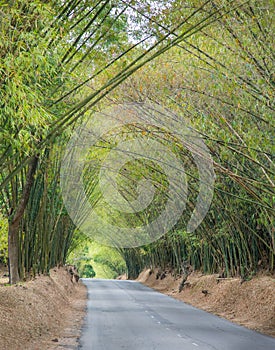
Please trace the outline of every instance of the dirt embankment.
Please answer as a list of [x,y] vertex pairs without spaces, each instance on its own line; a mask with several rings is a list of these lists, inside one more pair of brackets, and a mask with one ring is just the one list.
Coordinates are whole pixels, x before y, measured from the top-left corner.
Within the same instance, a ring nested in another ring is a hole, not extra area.
[[166,294],[204,310],[210,312],[234,322],[252,329],[275,337],[275,277],[258,275],[249,281],[242,282],[239,278],[225,279],[219,279],[217,275],[206,275],[196,272],[189,275],[181,292],[178,291],[183,277],[174,277],[171,273],[148,270],[144,270],[139,276],[137,280],[142,283],[158,291]]
[[7,279],[0,277],[0,350],[32,350],[77,349],[80,332],[80,328],[85,314],[86,298],[86,287],[80,282],[76,283],[75,279],[71,280],[71,274],[64,268],[55,268],[50,271],[50,276],[38,276],[33,280],[13,286],[6,286]]

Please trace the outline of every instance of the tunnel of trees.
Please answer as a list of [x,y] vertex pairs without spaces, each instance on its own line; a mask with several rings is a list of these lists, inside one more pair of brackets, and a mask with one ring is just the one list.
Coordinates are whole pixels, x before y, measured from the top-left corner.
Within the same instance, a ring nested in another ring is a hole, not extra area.
[[[65,264],[69,255],[77,251],[81,255],[87,242],[93,239],[80,233],[68,214],[62,198],[60,186],[60,169],[65,148],[74,130],[84,121],[92,119],[95,113],[112,104],[148,102],[163,106],[190,123],[210,150],[216,176],[211,206],[201,225],[193,232],[186,232],[186,224],[195,206],[199,188],[198,173],[191,154],[183,148],[167,133],[159,133],[156,137],[165,145],[169,144],[173,152],[184,162],[189,187],[186,211],[171,230],[152,243],[132,248],[117,247],[104,250],[107,265],[119,274],[126,268],[128,277],[135,278],[144,267],[169,268],[181,272],[185,263],[206,273],[222,272],[227,276],[239,275],[245,278],[260,269],[274,272],[275,243],[274,90],[275,85],[274,56],[274,1],[208,0],[189,1],[185,0],[158,1],[142,0],[101,0],[41,1],[13,0],[1,2],[0,8],[0,106],[0,191],[0,261],[5,263],[9,262],[10,282],[14,283],[36,273],[47,273],[52,266]],[[142,176],[150,178],[165,189],[167,179],[159,167],[151,164],[132,162],[121,175],[121,181],[132,197],[136,193],[132,185]],[[88,171],[85,179],[91,201],[103,212],[103,201],[97,179],[100,162],[115,142],[103,139],[99,147],[90,150],[99,165]],[[160,189],[149,210],[138,217],[121,212],[113,218],[123,226],[156,216],[166,199]],[[127,131],[144,138],[155,132],[145,127],[132,125]],[[94,274],[88,262],[82,266],[88,274]],[[97,260],[104,259],[98,255]]]

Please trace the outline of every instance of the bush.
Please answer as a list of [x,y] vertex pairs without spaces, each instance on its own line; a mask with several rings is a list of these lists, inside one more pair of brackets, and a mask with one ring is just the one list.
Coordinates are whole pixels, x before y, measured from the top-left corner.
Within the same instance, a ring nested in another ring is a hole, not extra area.
[[0,214],[0,263],[4,263],[5,264],[7,263],[8,255],[8,220],[5,218]]
[[81,277],[84,278],[91,278],[95,277],[96,274],[92,266],[93,265],[87,264],[85,264],[81,270],[79,272]]

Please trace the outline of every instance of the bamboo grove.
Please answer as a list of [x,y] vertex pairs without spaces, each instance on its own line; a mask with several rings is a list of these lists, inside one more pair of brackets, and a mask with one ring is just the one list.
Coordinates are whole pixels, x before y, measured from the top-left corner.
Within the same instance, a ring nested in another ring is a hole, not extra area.
[[[65,263],[70,249],[75,246],[74,235],[76,229],[65,208],[60,187],[60,167],[64,150],[71,134],[83,120],[92,119],[93,114],[111,104],[152,102],[165,107],[189,122],[208,146],[214,163],[216,176],[214,196],[210,210],[199,228],[191,233],[186,233],[186,223],[195,205],[198,192],[198,176],[191,154],[180,147],[169,135],[161,134],[157,136],[163,144],[169,144],[175,153],[185,164],[189,187],[187,210],[172,230],[153,243],[140,247],[126,249],[116,248],[126,262],[129,277],[134,277],[145,267],[171,268],[180,272],[185,263],[209,273],[223,271],[228,276],[235,275],[248,276],[260,269],[274,272],[275,236],[274,214],[275,210],[274,123],[274,26],[272,19],[273,1],[208,0],[200,1],[171,0],[164,4],[160,1],[130,1],[116,0],[96,1],[72,0],[67,2],[21,1],[3,1],[0,8],[1,33],[0,46],[0,102],[1,106],[0,131],[1,147],[0,180],[1,198],[0,233],[9,237],[9,262],[11,284],[31,274],[48,271],[53,266]],[[90,171],[86,180],[92,202],[99,204],[97,171]],[[165,185],[165,176],[151,164],[152,171],[148,171],[148,177],[153,175],[155,180]],[[148,215],[157,215],[163,199],[159,198]],[[99,159],[104,156],[104,139],[100,148],[91,151]],[[131,164],[128,169],[139,179],[141,168]],[[146,137],[152,131],[139,127],[134,132]],[[121,213],[115,220],[126,224],[130,217]],[[0,248],[1,260],[5,260],[7,251]],[[129,183],[126,174],[124,184]]]

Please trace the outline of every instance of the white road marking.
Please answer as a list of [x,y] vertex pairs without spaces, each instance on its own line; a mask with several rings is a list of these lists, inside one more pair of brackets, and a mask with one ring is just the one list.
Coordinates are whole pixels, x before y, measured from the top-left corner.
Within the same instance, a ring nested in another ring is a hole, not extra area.
[[152,320],[154,317],[152,314],[151,316]]
[[168,328],[166,328],[166,330],[171,330]]
[[199,346],[199,345],[195,343],[191,343],[195,346]]

